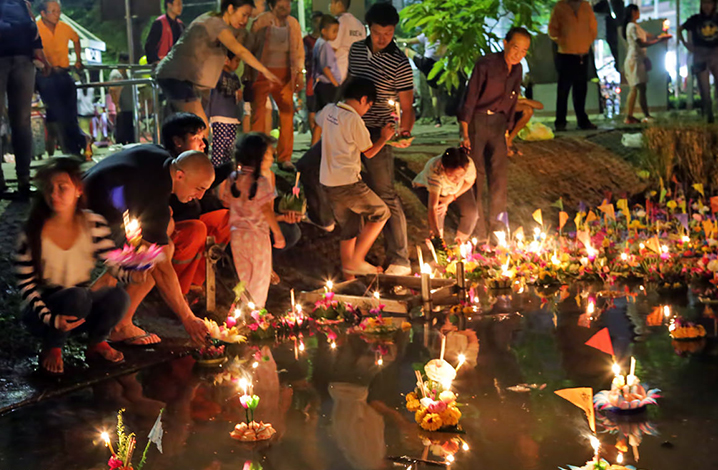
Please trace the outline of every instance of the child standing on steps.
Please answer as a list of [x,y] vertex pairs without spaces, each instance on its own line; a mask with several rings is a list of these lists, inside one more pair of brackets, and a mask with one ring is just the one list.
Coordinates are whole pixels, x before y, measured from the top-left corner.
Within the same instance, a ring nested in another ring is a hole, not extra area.
[[[338,34],[339,22],[336,18],[330,15],[323,15],[320,24],[321,37],[316,41],[313,52],[314,109],[313,110],[316,114],[328,104],[335,102],[336,92],[340,82],[340,72],[335,52],[330,43],[336,39]],[[319,141],[321,134],[322,133],[315,128],[312,132],[312,145]]]
[[241,124],[238,115],[237,103],[241,100],[241,83],[235,72],[239,65],[240,59],[228,50],[224,66],[217,85],[211,92],[209,103],[206,112],[210,123],[212,134],[211,160],[215,167],[231,161],[238,128]]
[[336,220],[341,227],[340,256],[345,277],[349,279],[356,275],[374,274],[382,270],[365,261],[365,257],[390,216],[388,206],[361,180],[361,154],[370,160],[379,152],[394,134],[393,124],[387,124],[381,131],[381,138],[373,145],[370,134],[361,117],[370,109],[376,99],[376,87],[369,79],[353,78],[344,91],[344,101],[338,104],[328,104],[316,115],[316,124],[322,134],[322,153],[320,171],[320,182],[324,188],[331,203]]
[[262,133],[253,132],[244,136],[235,148],[235,159],[240,169],[230,175],[221,190],[222,198],[230,209],[231,247],[238,279],[246,283],[246,288],[255,304],[261,309],[265,304],[272,275],[272,243],[270,237],[270,230],[274,237],[274,247],[278,249],[284,248],[285,241],[275,216],[273,205],[275,190],[271,181],[266,175],[270,172],[274,159],[276,139]]

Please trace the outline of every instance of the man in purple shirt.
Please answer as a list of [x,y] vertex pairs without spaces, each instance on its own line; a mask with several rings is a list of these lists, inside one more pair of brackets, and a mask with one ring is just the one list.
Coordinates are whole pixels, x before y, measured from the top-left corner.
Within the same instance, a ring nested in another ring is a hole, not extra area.
[[[481,57],[476,63],[469,81],[465,97],[458,114],[462,146],[470,150],[476,167],[477,175],[474,189],[477,201],[479,218],[474,235],[483,241],[488,239],[487,228],[492,229],[498,226],[496,219],[507,208],[507,172],[508,160],[505,136],[513,119],[522,79],[522,67],[520,63],[528,51],[531,41],[531,34],[525,28],[515,27],[508,32],[504,41],[504,51]],[[488,227],[484,215],[482,196],[484,180],[488,179],[489,200]]]

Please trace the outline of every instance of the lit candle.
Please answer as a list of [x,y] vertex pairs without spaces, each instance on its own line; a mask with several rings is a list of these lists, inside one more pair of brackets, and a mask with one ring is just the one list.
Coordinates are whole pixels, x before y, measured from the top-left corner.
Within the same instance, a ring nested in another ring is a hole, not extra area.
[[598,462],[600,446],[601,446],[600,440],[595,436],[591,435],[589,439],[592,447],[594,450],[594,462]]
[[431,311],[431,287],[430,280],[431,268],[428,264],[424,263],[421,267],[421,293],[422,301],[424,305],[425,313],[427,316]]
[[671,307],[667,305],[664,305],[663,308],[663,313],[666,318],[669,318],[671,315]]
[[294,289],[291,289],[290,292],[291,306],[292,312],[294,312],[295,300],[295,298]]
[[115,456],[116,455],[112,447],[110,438],[108,432],[102,432],[101,434],[101,438],[105,443],[106,445],[110,450],[113,456]]
[[441,349],[440,354],[440,360],[443,360],[444,358],[445,351],[446,345],[446,336],[444,335],[442,335]]
[[139,245],[142,239],[142,231],[139,222],[135,219],[129,217],[129,211],[125,211],[123,214],[123,222],[127,241],[131,245],[135,247]]
[[466,360],[466,358],[464,354],[459,354],[458,357],[458,363],[455,369],[458,373],[458,371],[465,362]]
[[248,395],[248,381],[246,378],[242,377],[239,381],[239,386],[242,390],[243,391],[243,395]]
[[423,254],[420,245],[417,245],[416,247],[417,253],[417,257],[419,264],[420,268],[423,264]]
[[333,281],[331,280],[327,280],[325,290],[325,292],[331,292],[333,288]]
[[617,456],[617,457],[616,461],[618,465],[622,465],[623,463],[624,458],[623,457],[623,453],[619,452]]
[[336,349],[337,346],[335,341],[332,341],[330,344],[330,348],[332,349]]
[[375,299],[380,300],[380,293],[377,289],[377,291],[374,291],[373,295]]
[[390,99],[388,102],[389,106],[393,107],[396,117],[396,125],[397,129],[396,130],[397,134],[399,133],[399,129],[401,125],[401,111],[400,104],[397,100]]

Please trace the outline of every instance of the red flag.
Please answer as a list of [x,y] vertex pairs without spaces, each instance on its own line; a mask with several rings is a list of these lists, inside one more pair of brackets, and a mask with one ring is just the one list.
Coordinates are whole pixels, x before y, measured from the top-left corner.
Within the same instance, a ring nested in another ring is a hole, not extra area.
[[718,196],[713,196],[715,197],[711,197],[710,200],[711,211],[714,215],[717,211],[718,213]]
[[588,340],[585,344],[608,354],[614,357],[614,352],[611,339],[609,333],[608,328],[603,328],[597,333]]

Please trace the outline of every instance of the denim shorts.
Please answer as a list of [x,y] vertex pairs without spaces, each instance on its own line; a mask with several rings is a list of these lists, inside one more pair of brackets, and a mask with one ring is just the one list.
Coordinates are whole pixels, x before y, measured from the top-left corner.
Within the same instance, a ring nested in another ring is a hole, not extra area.
[[201,94],[201,90],[192,83],[188,81],[166,78],[156,80],[169,101],[191,102],[200,100]]
[[390,216],[388,207],[362,180],[352,184],[332,187],[328,186],[323,186],[330,201],[334,213],[335,219],[341,228],[340,240],[349,240],[358,236],[361,231],[364,219],[370,222],[379,222],[387,220]]

